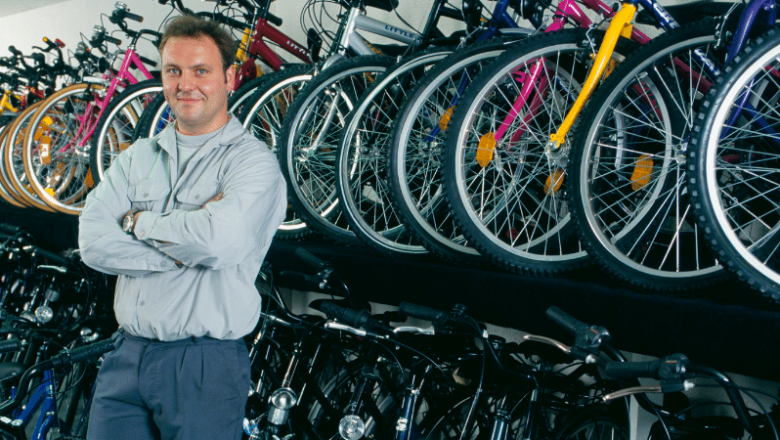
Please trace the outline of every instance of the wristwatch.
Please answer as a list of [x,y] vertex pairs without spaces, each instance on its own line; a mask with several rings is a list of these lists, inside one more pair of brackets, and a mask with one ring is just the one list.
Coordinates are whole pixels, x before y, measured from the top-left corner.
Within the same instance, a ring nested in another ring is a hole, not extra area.
[[135,224],[134,216],[143,210],[132,210],[127,213],[123,219],[122,224],[122,230],[126,233],[132,235]]

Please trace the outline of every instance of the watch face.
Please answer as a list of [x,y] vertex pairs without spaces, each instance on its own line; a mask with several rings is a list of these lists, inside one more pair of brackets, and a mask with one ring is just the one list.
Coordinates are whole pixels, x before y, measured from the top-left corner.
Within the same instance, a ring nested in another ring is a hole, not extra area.
[[123,220],[122,227],[123,231],[129,233],[130,231],[131,226],[132,222],[132,216],[127,215]]

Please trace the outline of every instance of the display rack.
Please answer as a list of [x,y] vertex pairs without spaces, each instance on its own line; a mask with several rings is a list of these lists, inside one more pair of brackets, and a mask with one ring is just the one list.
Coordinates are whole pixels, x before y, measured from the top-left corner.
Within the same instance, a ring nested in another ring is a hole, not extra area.
[[[455,266],[432,257],[414,258],[388,258],[365,248],[350,248],[316,239],[301,242],[275,240],[266,258],[277,270],[305,270],[294,254],[298,246],[331,263],[349,286],[353,295],[377,303],[397,305],[403,300],[439,308],[448,308],[457,303],[464,304],[476,319],[500,326],[548,335],[567,341],[569,337],[545,318],[545,310],[554,304],[585,322],[602,325],[611,331],[614,344],[623,350],[655,356],[678,352],[686,354],[695,362],[732,372],[777,381],[776,354],[780,348],[780,308],[767,303],[737,281],[722,283],[700,291],[674,296],[638,292],[616,282],[600,269],[593,267],[564,275],[544,278],[508,273],[488,265],[477,267]],[[4,205],[0,209],[0,221],[24,226],[44,244],[56,247],[77,247],[77,217],[15,209]]]

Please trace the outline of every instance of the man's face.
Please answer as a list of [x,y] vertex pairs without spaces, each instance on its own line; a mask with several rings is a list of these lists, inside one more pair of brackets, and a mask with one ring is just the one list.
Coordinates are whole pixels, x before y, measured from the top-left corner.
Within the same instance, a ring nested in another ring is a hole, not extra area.
[[178,131],[185,135],[199,135],[215,131],[228,121],[227,107],[227,92],[231,90],[235,75],[235,67],[231,66],[227,72],[223,71],[220,53],[215,43],[209,38],[204,36],[195,38],[183,37],[173,37],[168,40],[162,52],[162,71],[163,93],[176,118]]

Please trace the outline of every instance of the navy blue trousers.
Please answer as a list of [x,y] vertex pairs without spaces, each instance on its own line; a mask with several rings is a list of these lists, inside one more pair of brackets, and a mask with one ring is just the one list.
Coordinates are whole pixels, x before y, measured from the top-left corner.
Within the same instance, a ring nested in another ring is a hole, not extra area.
[[89,419],[87,440],[237,440],[241,438],[242,424],[250,383],[250,366],[246,346],[242,340],[219,340],[207,338],[193,338],[170,342],[155,341],[136,337],[123,333],[117,340],[117,349],[107,354],[97,376],[96,388]]

